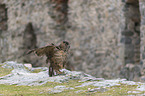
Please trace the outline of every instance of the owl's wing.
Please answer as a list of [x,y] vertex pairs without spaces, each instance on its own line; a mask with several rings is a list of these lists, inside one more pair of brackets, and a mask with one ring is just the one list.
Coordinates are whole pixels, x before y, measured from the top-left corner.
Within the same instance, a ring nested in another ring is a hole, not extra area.
[[37,54],[37,56],[42,56],[50,53],[53,52],[56,47],[56,46],[52,44],[47,46],[46,46],[36,49],[31,50],[26,54],[29,54],[33,52]]

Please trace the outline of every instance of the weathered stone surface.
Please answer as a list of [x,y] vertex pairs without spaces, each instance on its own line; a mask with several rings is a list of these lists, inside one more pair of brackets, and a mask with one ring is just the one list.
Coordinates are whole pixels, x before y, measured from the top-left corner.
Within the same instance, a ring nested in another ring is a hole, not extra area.
[[[8,84],[12,85],[10,84],[23,85],[30,85],[28,86],[36,85],[40,85],[44,84],[49,81],[52,82],[68,82],[70,80],[81,80],[78,82],[93,81],[98,81],[103,80],[105,79],[97,78],[96,78],[90,75],[83,73],[84,72],[71,71],[64,69],[60,70],[66,75],[59,76],[49,77],[47,67],[30,68],[29,69],[28,71],[27,68],[25,68],[23,64],[20,64],[16,62],[10,61],[8,62],[3,63],[3,68],[8,68],[13,69],[11,74],[1,77],[0,78],[0,84]],[[37,69],[40,69],[43,70],[38,73],[30,73]]]
[[140,37],[137,41],[136,39],[135,45],[139,45],[140,43]]
[[0,4],[0,23],[1,21],[0,26],[0,30],[3,31],[7,30],[7,19],[8,21],[7,13],[7,9],[5,4]]
[[132,43],[132,39],[130,37],[126,37],[121,39],[121,43],[130,44]]
[[129,64],[126,65],[126,66],[121,69],[120,74],[121,79],[122,78],[126,78],[128,80],[133,80],[138,81],[140,79],[141,73],[141,69],[139,65]]
[[[141,53],[141,60],[143,63],[143,69],[145,65],[145,64],[144,60],[145,62],[145,54],[144,56],[145,53],[144,49],[145,47],[144,43],[145,45],[145,19],[144,21],[145,13],[145,4],[144,0],[140,0],[139,6],[140,4],[140,8],[141,18],[142,16],[141,21],[141,25],[143,26],[140,27],[141,33],[141,51],[140,49]],[[145,73],[142,75],[145,76]]]
[[[122,30],[122,40],[121,40],[125,47],[124,60],[125,66],[128,63],[139,64],[140,60],[140,34],[141,34],[140,27],[143,25],[140,25],[141,21],[141,17],[140,19],[141,15],[140,12],[139,1],[137,0],[125,0],[124,11],[123,9],[125,18],[124,28]],[[129,33],[132,32],[132,34]]]
[[[0,84],[8,84],[12,85],[14,84],[18,86],[21,85],[31,86],[35,86],[42,85],[48,82],[58,82],[60,83],[65,82],[69,82],[69,80],[78,80],[83,81],[83,83],[79,85],[74,87],[70,87],[69,85],[65,85],[65,86],[62,84],[55,86],[52,88],[45,89],[45,92],[49,93],[50,94],[60,93],[67,90],[75,90],[75,94],[76,93],[83,92],[104,92],[108,91],[110,87],[117,86],[121,86],[121,84],[126,85],[134,85],[138,87],[134,90],[138,90],[136,91],[128,91],[128,93],[142,93],[142,91],[145,91],[145,83],[136,82],[132,81],[128,81],[125,79],[115,79],[111,80],[99,79],[97,77],[96,80],[84,81],[85,77],[96,78],[87,74],[75,71],[71,71],[64,69],[62,70],[60,70],[66,74],[60,76],[48,77],[47,71],[45,70],[44,69],[46,69],[46,67],[42,67],[38,69],[43,69],[43,70],[39,72],[40,73],[31,73],[31,71],[26,71],[28,70],[24,68],[26,67],[22,67],[23,65],[24,64],[20,64],[15,62],[10,61],[12,62],[7,62],[3,63],[4,68],[12,68],[13,70],[11,74],[1,77],[0,78]],[[89,86],[91,85],[95,87],[96,88],[89,88],[86,90],[80,90],[76,91],[78,88],[79,87]],[[44,92],[40,92],[40,94],[44,93]],[[7,66],[9,67],[6,67]]]
[[6,62],[5,62],[1,65],[4,65],[1,67],[5,68],[16,69],[25,69],[23,64],[18,63],[13,61],[8,61]]
[[142,79],[139,81],[145,82],[145,76],[143,76],[139,79]]
[[88,92],[105,92],[109,90],[105,88],[95,88],[93,89],[89,89]]
[[123,0],[127,3],[134,4],[138,3],[138,0]]
[[127,36],[133,36],[134,33],[130,31],[124,30],[126,31],[122,31],[122,35]]

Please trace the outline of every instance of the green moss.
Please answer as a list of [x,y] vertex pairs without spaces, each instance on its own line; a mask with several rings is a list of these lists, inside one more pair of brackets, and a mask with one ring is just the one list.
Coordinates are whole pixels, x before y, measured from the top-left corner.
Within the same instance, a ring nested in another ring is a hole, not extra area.
[[0,65],[0,77],[3,76],[7,75],[11,73],[12,69],[8,69],[2,68]]
[[[61,85],[67,86],[66,85],[69,83],[59,83],[49,82],[44,85],[40,86],[24,86],[10,85],[0,85],[0,90],[1,88],[0,93],[1,94],[8,96],[14,95],[18,96],[17,95],[19,96],[21,95],[28,96],[36,96],[41,94],[39,93],[44,93],[40,95],[43,96],[47,96],[48,94],[48,89],[53,88],[56,86]],[[70,84],[73,86],[73,85],[71,82]]]
[[115,96],[120,96],[131,95],[131,93],[126,93],[129,91],[134,91],[136,89],[137,85],[126,85],[122,84],[118,86],[114,86],[110,88],[107,89],[110,91],[103,93],[105,94]]
[[35,70],[31,72],[33,73],[38,73],[42,71],[41,69],[35,69]]
[[32,71],[33,70],[31,70],[27,67],[24,68],[32,73],[38,73],[42,71],[41,69],[36,69]]
[[[8,85],[0,85],[0,94],[2,94],[8,96],[13,96],[11,95],[20,96],[20,95],[27,96],[54,96],[58,95],[56,96],[110,96],[108,95],[114,96],[118,96],[133,95],[137,95],[132,93],[126,93],[129,91],[133,91],[135,90],[137,86],[131,85],[123,85],[123,84],[119,86],[114,86],[110,88],[106,88],[109,90],[103,93],[99,92],[87,92],[88,88],[92,89],[94,88],[98,88],[94,86],[88,86],[76,88],[74,87],[79,85],[83,84],[77,81],[79,80],[72,80],[72,81],[65,83],[59,83],[49,82],[41,86],[24,86]],[[60,86],[61,85],[68,87],[72,87],[75,89],[71,90],[64,90],[64,91],[60,93],[50,94],[48,93],[48,89],[53,88],[56,86]],[[85,90],[80,92],[81,93],[78,93],[74,92],[79,90]]]

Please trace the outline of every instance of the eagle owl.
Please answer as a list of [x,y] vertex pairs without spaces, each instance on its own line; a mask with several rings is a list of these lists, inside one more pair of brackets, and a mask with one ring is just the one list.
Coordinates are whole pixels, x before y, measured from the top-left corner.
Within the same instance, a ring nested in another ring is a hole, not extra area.
[[51,78],[54,74],[54,70],[56,73],[57,74],[61,74],[60,69],[64,68],[67,62],[67,59],[68,51],[70,47],[69,43],[67,41],[63,41],[60,43],[61,44],[57,46],[53,44],[53,43],[47,46],[46,46],[36,49],[31,50],[27,53],[29,54],[33,52],[36,53],[37,56],[44,56],[45,54],[46,58],[47,56],[46,63],[50,62],[49,71],[49,75]]

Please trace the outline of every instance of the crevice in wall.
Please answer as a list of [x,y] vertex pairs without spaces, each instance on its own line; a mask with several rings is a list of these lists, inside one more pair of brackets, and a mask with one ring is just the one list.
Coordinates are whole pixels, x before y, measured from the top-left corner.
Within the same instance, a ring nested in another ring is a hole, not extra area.
[[70,0],[50,0],[49,3],[49,7],[50,11],[48,13],[54,22],[53,21],[52,28],[54,29],[54,33],[59,37],[64,39],[65,38],[66,30],[67,26],[68,28],[68,1]]
[[125,47],[125,55],[124,60],[125,58],[125,64],[131,63],[132,64],[139,64],[140,60],[140,17],[139,2],[138,0],[126,0],[125,3],[124,9],[125,23],[125,27],[122,32],[122,40],[120,40],[124,43]]
[[7,43],[8,43],[6,36],[5,38],[5,34],[7,30],[7,22],[8,18],[7,13],[7,9],[5,4],[0,4],[0,62],[4,62],[7,58],[7,54],[6,54],[8,50],[8,49],[7,45],[8,47]]
[[122,31],[122,37],[121,41],[124,45],[124,62],[125,60],[123,68],[120,71],[120,78],[126,78],[128,80],[133,80],[138,81],[141,75],[140,60],[141,62],[140,53],[141,53],[140,50],[141,46],[140,41],[141,41],[140,34],[140,26],[141,18],[139,6],[139,0],[125,0],[124,11],[123,9],[124,13],[125,22],[124,26],[125,26],[123,30]]
[[28,50],[36,48],[37,40],[36,35],[34,31],[32,23],[31,22],[27,24],[25,29],[24,32],[23,39],[23,43],[24,49],[30,49]]
[[6,31],[7,29],[7,18],[8,20],[7,13],[7,9],[5,4],[0,4],[0,34],[2,31]]
[[34,31],[33,26],[31,22],[29,22],[26,26],[25,31],[24,29],[23,40],[23,50],[24,54],[23,52],[24,56],[23,62],[26,63],[31,62],[31,60],[29,56],[26,56],[26,54],[29,50],[37,48],[36,44],[37,46],[37,40],[36,35]]

